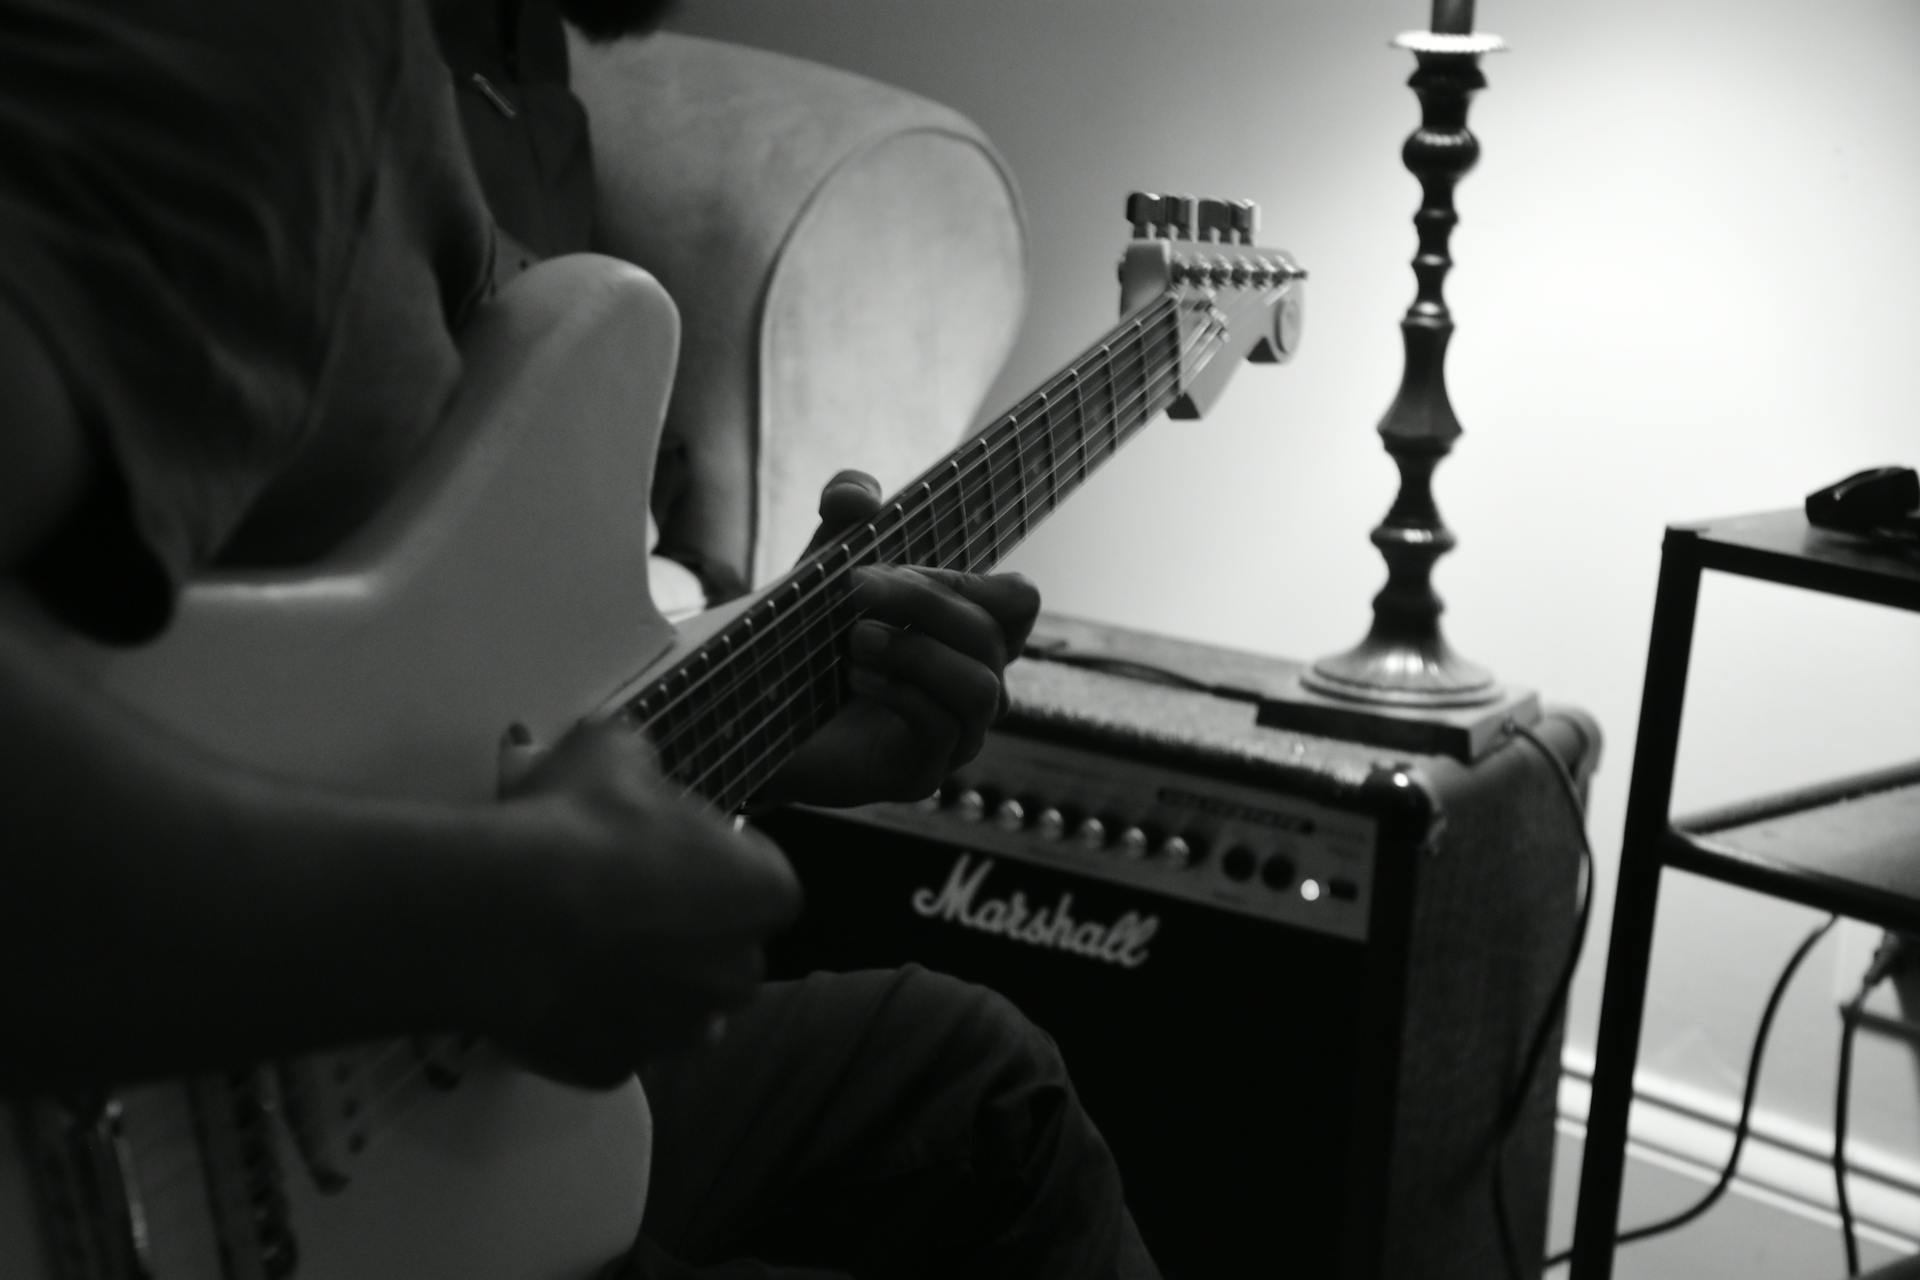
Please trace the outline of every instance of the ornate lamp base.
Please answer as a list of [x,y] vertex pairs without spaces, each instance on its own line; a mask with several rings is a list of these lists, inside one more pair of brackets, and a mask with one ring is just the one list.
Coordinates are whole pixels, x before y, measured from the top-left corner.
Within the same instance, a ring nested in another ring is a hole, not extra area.
[[1436,635],[1417,641],[1395,641],[1371,637],[1347,653],[1319,661],[1300,677],[1303,685],[1317,693],[1367,703],[1412,708],[1436,708],[1479,705],[1497,700],[1502,692],[1489,671],[1455,654],[1443,638]]
[[[1261,725],[1421,754],[1446,756],[1470,764],[1506,742],[1510,723],[1531,727],[1542,715],[1537,695],[1531,690],[1495,686],[1483,671],[1456,660],[1458,666],[1477,672],[1485,682],[1485,690],[1468,695],[1452,693],[1453,701],[1410,701],[1422,691],[1402,681],[1387,687],[1374,686],[1356,694],[1323,676],[1327,661],[1301,673],[1284,687],[1263,689],[1256,720]],[[1435,691],[1430,698],[1448,698],[1448,693]],[[1397,663],[1403,655],[1393,654],[1388,656]]]

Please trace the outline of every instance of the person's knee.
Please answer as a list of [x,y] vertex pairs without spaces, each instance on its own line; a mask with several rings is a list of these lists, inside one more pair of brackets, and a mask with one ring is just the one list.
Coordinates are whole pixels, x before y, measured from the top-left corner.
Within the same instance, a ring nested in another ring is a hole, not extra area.
[[908,1001],[921,1010],[931,1010],[945,1027],[951,1053],[994,1073],[1021,1079],[1065,1079],[1065,1066],[1057,1044],[1046,1031],[1027,1017],[1014,1002],[992,988],[910,963],[901,970],[901,982],[913,992]]
[[951,1076],[948,1085],[968,1092],[976,1143],[992,1150],[991,1155],[1021,1163],[1057,1143],[1063,1125],[1078,1115],[1066,1064],[1054,1039],[1002,994],[987,987],[910,964],[898,975],[909,1015],[941,1028],[936,1059]]

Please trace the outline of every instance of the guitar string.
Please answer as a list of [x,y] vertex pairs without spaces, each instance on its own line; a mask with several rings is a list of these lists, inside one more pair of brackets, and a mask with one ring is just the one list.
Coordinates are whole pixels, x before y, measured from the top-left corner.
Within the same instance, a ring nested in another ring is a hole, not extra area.
[[[868,523],[865,530],[853,530],[794,567],[784,580],[774,584],[762,598],[761,607],[801,610],[808,604],[816,603],[851,568],[873,553],[886,536],[898,531],[896,527],[881,533],[877,521]],[[909,516],[918,516],[952,494],[954,487],[964,487],[979,474],[981,466],[992,468],[1002,460],[995,456],[995,443],[982,437],[983,445],[965,462],[952,462],[932,469],[950,472],[935,484],[924,478],[913,483],[906,489],[926,489],[924,494],[889,505],[878,517],[903,523]],[[673,670],[656,678],[647,692],[625,701],[629,709],[658,694],[669,680],[679,676],[685,687],[668,695],[658,708],[641,708],[648,718],[647,723],[656,723],[680,708],[717,676],[728,659],[712,660],[708,669],[694,677],[687,674],[687,664],[713,656],[709,646],[707,651],[692,654]],[[1088,474],[1105,456],[1091,460],[1084,431],[1077,446],[1081,476]],[[972,553],[974,546],[995,534],[995,529],[964,534],[968,541],[962,541],[959,553]],[[1114,396],[1116,415],[1139,399],[1130,389],[1124,400]],[[977,486],[962,495],[962,499],[990,489],[999,471],[993,470],[984,486]],[[828,560],[837,554],[852,562],[836,568],[829,568]],[[1056,464],[1051,476],[1056,482],[1069,471]],[[781,592],[799,588],[798,596],[780,601]],[[750,637],[734,652],[742,652],[756,642],[756,637]],[[856,541],[864,535],[869,538],[868,545],[856,548]],[[708,645],[723,640],[727,633],[719,633]],[[816,579],[812,585],[800,585],[809,575]],[[1120,389],[1110,373],[1112,388],[1108,394]],[[661,742],[672,746],[673,737],[662,737]],[[1017,467],[1021,460],[1016,457],[1007,471]],[[755,648],[755,656],[764,656],[764,651]],[[936,553],[943,553],[943,549],[935,544]],[[935,540],[942,536],[935,531]]]
[[[804,622],[798,637],[780,635],[772,652],[753,651],[746,643],[712,661],[697,681],[690,681],[679,702],[683,703],[694,695],[698,686],[726,681],[726,688],[737,696],[743,680],[728,678],[736,675],[751,678],[774,666],[784,676],[795,668],[788,658],[793,648],[812,650],[805,637],[821,619],[817,611]],[[876,524],[870,524],[865,532],[867,545],[855,551],[852,538],[847,541],[847,562],[832,572],[821,569],[822,583],[811,592],[804,592],[792,605],[793,614],[804,614],[803,603],[818,599],[839,578],[862,564],[897,528],[882,532]],[[754,734],[723,747],[709,765],[684,785],[706,795],[715,776],[723,773],[741,752],[752,750]],[[662,751],[672,751],[689,736],[703,745],[712,740],[712,708],[703,708],[690,720],[661,735]],[[795,673],[805,675],[800,688],[781,702],[778,709],[783,715],[804,697],[811,707],[816,700],[815,679],[833,671],[842,661],[837,652],[826,653],[824,671],[816,673],[811,664]],[[784,724],[775,740],[747,763],[753,769],[786,748],[788,739],[815,726]],[[970,557],[981,543],[991,540],[997,557],[1001,552],[1004,531],[994,527],[972,534],[960,551]],[[1132,414],[1166,388],[1147,383],[1126,398],[1127,412]],[[1098,461],[1083,461],[1082,478],[1123,443],[1117,424],[1111,447]],[[860,615],[855,615],[833,631],[836,636],[843,633]],[[978,460],[990,466],[994,461],[990,447]],[[1127,429],[1131,433],[1151,417],[1150,412]],[[1206,339],[1197,337],[1185,355],[1189,355]],[[657,724],[667,710],[663,708],[647,722]],[[1019,468],[1021,460],[1015,456],[1008,470]],[[742,660],[749,664],[743,672],[735,670]],[[699,767],[698,746],[691,760]],[[763,725],[772,717],[759,716]],[[715,790],[713,798],[724,799]],[[1032,504],[1022,502],[1023,511]]]
[[[901,493],[917,488],[924,488],[927,492],[910,500],[913,504],[912,513],[915,517],[951,495],[955,487],[963,487],[983,463],[990,466],[1002,460],[993,456],[996,442],[988,438],[997,434],[1018,433],[1021,410],[1017,409],[994,428],[961,448],[968,449],[977,444],[981,446],[963,466],[950,461],[935,466],[907,486]],[[806,591],[803,599],[793,602],[796,606],[818,598],[825,588],[832,585],[841,571],[824,569],[826,556],[836,552],[852,550],[852,543],[863,531],[856,529],[843,536],[838,542],[821,549],[807,559],[820,561],[811,565],[806,560],[791,570],[783,581],[774,585],[765,598],[770,599],[785,586],[797,583],[802,574],[810,568],[835,575],[827,581]],[[1148,397],[1145,393],[1153,384],[1144,381],[1139,388],[1129,389],[1125,401],[1113,396],[1119,385],[1114,376],[1116,369],[1109,367],[1107,394],[1114,399],[1112,417],[1118,417],[1122,409],[1130,409],[1144,402]],[[1049,398],[1069,381],[1068,374],[1063,372],[1022,404]],[[1081,459],[1080,465],[1081,475],[1086,475],[1108,455],[1088,462],[1086,450],[1087,437],[1083,428],[1076,447]],[[673,709],[705,679],[704,674],[650,715],[659,716]],[[1121,341],[1137,344],[1148,319],[1143,317],[1129,326],[1134,332],[1124,339],[1116,339],[1102,343],[1102,349],[1116,345]],[[1130,358],[1130,364],[1120,371],[1130,380],[1146,366],[1146,353],[1143,347],[1137,358]],[[860,550],[856,555],[866,555],[875,550],[883,536],[872,521],[863,532],[872,536],[873,544]],[[907,501],[888,503],[881,514],[898,513],[903,524],[907,513]],[[1073,470],[1069,465],[1056,462],[1049,473],[1049,478],[1056,481]],[[997,471],[987,477],[987,483],[962,494],[963,506],[965,497],[975,496],[990,489]],[[986,535],[975,533],[968,535],[971,540],[962,544],[961,551],[971,551],[974,544],[992,534],[990,529]],[[1180,355],[1181,360],[1191,356],[1205,334],[1195,337]],[[950,471],[954,474],[941,476],[937,489],[927,479],[935,470]],[[1075,395],[1083,395],[1084,378],[1071,378]],[[669,671],[655,682],[655,689],[677,673]],[[1013,450],[1012,461],[1016,468],[1020,461],[1017,450]],[[1030,417],[1041,410],[1034,410],[1025,415]],[[1091,351],[1081,362],[1091,359]],[[1156,316],[1152,320],[1157,321],[1164,317]],[[629,706],[639,698],[629,700]],[[1052,415],[1050,406],[1045,412]],[[1053,421],[1049,415],[1050,430]],[[685,661],[692,661],[696,654]]]
[[[970,491],[976,495],[989,489],[1000,473],[995,468],[995,445],[989,438],[995,430],[976,438],[983,442],[978,456],[962,465],[953,463],[951,479],[944,476],[937,487],[923,479],[908,486],[925,490],[924,496],[913,498],[914,508],[903,501],[888,506],[903,524],[910,512],[915,515],[967,484],[984,466],[986,482]],[[1157,374],[1128,389],[1123,400],[1117,400],[1109,417],[1118,419],[1124,411],[1130,414],[1151,401],[1153,397],[1179,382],[1187,360],[1204,346],[1218,343],[1220,331],[1216,321],[1200,326],[1182,349],[1165,377]],[[797,609],[817,599],[861,562],[860,557],[874,553],[886,536],[872,521],[863,529],[822,550],[849,552],[850,562],[833,571],[821,567],[822,579],[818,585],[803,590],[790,606]],[[670,698],[652,714],[649,723],[687,704],[704,685],[714,682],[728,662],[743,654],[757,657],[751,671],[757,672],[772,664],[768,659],[784,655],[793,643],[785,641],[772,652],[755,654],[746,643],[712,664],[707,672],[689,681],[685,689]],[[396,1078],[383,1084],[361,1104],[366,1129],[370,1130],[380,1121],[392,1119],[389,1110],[414,1083],[434,1067],[430,1062],[414,1061]],[[1101,347],[1108,360],[1106,393],[1111,397],[1116,388],[1115,371],[1108,348],[1123,342],[1139,347],[1137,355],[1128,356],[1123,375],[1130,381],[1148,366],[1148,352],[1143,344],[1148,326],[1160,321],[1160,316],[1142,317],[1132,324],[1128,336],[1103,341]],[[397,1060],[415,1053],[415,1047],[405,1039],[395,1039],[377,1050],[356,1046],[334,1052],[371,1056],[360,1070],[366,1077],[386,1073]],[[184,1168],[160,1178],[139,1177],[141,1202],[150,1204],[153,1198],[178,1188],[172,1185],[203,1170],[200,1160],[180,1160]],[[1076,485],[1115,452],[1121,442],[1117,435],[1099,458],[1090,458],[1086,450],[1087,434],[1083,428],[1072,451],[1079,455],[1079,476]],[[180,1127],[185,1131],[141,1143],[148,1150],[197,1145],[191,1115]],[[1083,395],[1084,380],[1075,369],[1073,377],[1058,375],[1022,403],[1051,398],[1052,393],[1071,384],[1074,394]],[[990,537],[998,539],[997,531],[991,529],[970,535],[959,550],[971,555],[976,545]],[[1000,433],[1017,432],[1020,412],[1017,408],[997,429]],[[1073,469],[1056,461],[1049,470],[1049,479],[1056,482]],[[697,790],[721,764],[717,761],[702,777],[684,785]],[[813,697],[811,687],[798,691],[785,700],[788,705],[802,696]],[[1009,450],[1011,470],[1020,466],[1020,449]],[[783,748],[778,744],[755,757],[754,765]],[[671,734],[661,741],[672,745],[688,735],[683,732],[678,740]],[[828,669],[842,661],[836,652],[828,658]],[[853,550],[856,539],[868,539],[868,544],[858,551]],[[655,688],[675,674],[669,671],[656,682]],[[1049,434],[1049,445],[1059,443]],[[1137,430],[1148,418],[1129,429]],[[797,580],[798,568],[790,575]],[[1050,450],[1057,460],[1058,449]],[[1077,411],[1084,411],[1084,400]]]
[[[789,602],[776,599],[782,590],[800,587],[808,573],[837,575],[845,569],[828,569],[825,562],[835,554],[858,561],[903,532],[907,523],[952,497],[955,489],[965,489],[961,500],[993,492],[1001,478],[1019,473],[1038,444],[1024,450],[1016,447],[1020,413],[1016,411],[1002,427],[1014,434],[999,438],[979,437],[968,459],[939,465],[902,490],[864,529],[851,530],[840,542],[814,553],[814,563],[803,562],[767,592],[766,600],[774,605],[807,603],[821,595],[820,585],[803,589],[806,599]],[[1047,439],[1052,460],[1045,472],[1056,495],[1062,478],[1073,477],[1076,484],[1113,453],[1114,442],[1090,438],[1084,433],[1063,451],[1057,439]],[[1112,417],[1123,420],[1172,384],[1172,378],[1132,382],[1146,361],[1134,360],[1130,366],[1109,371],[1110,388],[1100,389],[1113,398]],[[1000,526],[998,514],[993,525],[964,529],[955,559],[974,553],[982,544],[1004,538],[1011,531]],[[1032,510],[1036,502],[1024,493],[1019,502],[994,503],[995,508]],[[950,554],[941,543],[946,534],[936,527],[932,532],[935,554]],[[1189,358],[1210,335],[1200,334],[1180,356]],[[1051,423],[1052,407],[1040,407],[1028,412],[1029,419],[1044,413]],[[683,696],[684,690],[653,714],[669,712]],[[1121,426],[1117,421],[1112,431],[1101,433],[1116,443]],[[1085,400],[1085,380],[1074,391]],[[929,479],[935,470],[946,472],[937,481]],[[856,545],[864,535],[867,545]]]
[[[809,677],[829,672],[842,661],[837,652],[826,655],[825,671],[815,672],[811,665],[796,669],[788,659],[793,649],[811,647],[804,637],[823,619],[818,612],[804,621],[800,629],[801,640],[782,635],[772,651],[753,646],[753,638],[710,662],[707,669],[691,679],[684,679],[685,666],[658,678],[653,693],[680,674],[687,685],[658,709],[649,713],[645,725],[652,726],[686,703],[706,686],[735,675],[751,678],[771,667]],[[833,571],[814,565],[813,572],[822,580],[811,589],[801,588],[801,594],[789,601],[779,599],[778,593],[786,587],[797,587],[806,574],[806,565],[795,571],[790,583],[775,587],[768,597],[776,607],[790,610],[789,616],[802,613],[806,604],[816,601],[845,574],[866,563],[865,559],[898,530],[898,526],[882,529],[877,520],[848,539],[845,548],[847,562]],[[688,738],[711,739],[711,734],[699,721],[709,710],[696,715],[693,722],[676,725],[665,733],[655,745],[664,753],[673,750]],[[971,556],[981,544],[991,541],[998,556],[1006,536],[1011,533],[1015,544],[1025,533],[994,527],[971,534],[960,549],[960,554]],[[704,787],[727,762],[729,757],[752,744],[743,743],[725,748],[712,765],[687,784],[696,789]],[[1129,413],[1167,388],[1149,383],[1127,397]],[[1122,441],[1116,434],[1113,446],[1102,457],[1086,464],[1082,477],[1112,453]],[[814,692],[808,684],[782,704],[789,704]],[[880,518],[905,511],[906,503],[894,503]],[[1006,470],[1017,470],[1023,464],[1020,458],[1012,457]],[[1024,498],[1018,505],[1023,512],[1030,512],[1035,504]],[[991,465],[995,461],[989,449],[977,461]],[[1190,355],[1208,336],[1202,335],[1184,355]],[[839,634],[861,615],[856,615],[834,633]],[[742,660],[751,664],[743,671],[736,669]],[[736,690],[743,681],[731,680],[729,686]],[[867,544],[856,549],[856,542],[863,538]],[[643,702],[648,694],[627,703]],[[1056,467],[1056,478],[1067,473]],[[696,661],[705,654],[688,658],[688,662]],[[1136,430],[1147,418],[1127,430]],[[904,513],[892,517],[903,522]]]

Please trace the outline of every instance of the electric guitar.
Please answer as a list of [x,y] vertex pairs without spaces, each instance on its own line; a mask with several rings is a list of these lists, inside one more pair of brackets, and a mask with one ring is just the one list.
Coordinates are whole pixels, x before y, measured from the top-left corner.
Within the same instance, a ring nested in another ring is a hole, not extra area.
[[[167,634],[134,652],[72,648],[98,687],[209,749],[335,788],[481,802],[497,795],[509,726],[553,742],[582,718],[614,718],[651,738],[664,773],[724,811],[742,803],[839,704],[848,571],[871,561],[987,570],[1151,418],[1200,416],[1240,359],[1282,361],[1298,343],[1301,271],[1286,254],[1252,245],[1251,206],[1202,201],[1196,240],[1189,201],[1137,195],[1129,206],[1136,233],[1121,262],[1123,321],[1053,379],[894,495],[873,520],[814,552],[772,587],[674,629],[648,595],[645,502],[679,339],[675,307],[642,270],[589,254],[551,260],[514,281],[463,336],[467,372],[440,431],[395,498],[322,563],[293,573],[223,573],[191,583]],[[129,1087],[100,1100],[28,1099],[0,1107],[0,1276],[8,1280],[556,1280],[585,1278],[632,1244],[646,1196],[651,1118],[637,1083],[609,1092],[575,1091],[518,1068],[481,1045],[422,1038]]]

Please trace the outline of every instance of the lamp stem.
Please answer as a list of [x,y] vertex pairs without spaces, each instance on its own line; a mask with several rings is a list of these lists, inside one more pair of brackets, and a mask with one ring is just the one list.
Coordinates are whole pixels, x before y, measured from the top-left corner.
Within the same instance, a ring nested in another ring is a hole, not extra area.
[[[1471,95],[1487,84],[1479,68],[1480,55],[1504,47],[1500,37],[1435,31],[1403,34],[1395,43],[1416,53],[1417,67],[1409,82],[1422,107],[1422,122],[1403,144],[1402,161],[1420,181],[1424,199],[1414,218],[1419,247],[1411,265],[1419,288],[1401,323],[1405,360],[1402,384],[1377,429],[1400,472],[1400,491],[1383,521],[1370,536],[1387,563],[1388,580],[1373,602],[1373,625],[1363,642],[1345,653],[1319,661],[1301,679],[1314,692],[1363,702],[1411,707],[1471,706],[1496,700],[1503,692],[1486,670],[1457,655],[1442,636],[1439,621],[1444,605],[1430,582],[1435,562],[1455,545],[1454,535],[1444,524],[1432,492],[1432,475],[1462,432],[1445,387],[1444,358],[1454,325],[1442,291],[1450,267],[1449,240],[1458,219],[1453,202],[1455,183],[1477,163],[1480,145],[1465,123]],[[1464,19],[1470,28],[1471,4],[1466,4]]]

